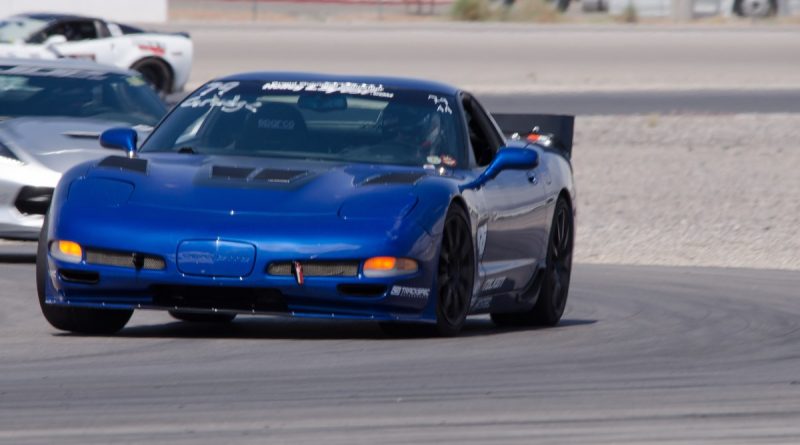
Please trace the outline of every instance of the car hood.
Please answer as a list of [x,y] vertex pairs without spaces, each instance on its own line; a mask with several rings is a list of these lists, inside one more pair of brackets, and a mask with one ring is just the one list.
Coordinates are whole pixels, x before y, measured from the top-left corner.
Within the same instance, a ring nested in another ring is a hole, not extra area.
[[[130,205],[160,207],[163,212],[181,211],[290,216],[337,215],[345,219],[370,218],[401,218],[410,212],[418,201],[416,186],[434,173],[423,168],[357,164],[343,164],[334,162],[179,154],[153,153],[132,161],[119,156],[107,157],[88,173],[88,179],[123,181],[133,186],[126,200]],[[93,188],[112,189],[97,183]]]
[[0,141],[11,147],[29,162],[36,162],[51,170],[62,173],[78,163],[107,156],[113,152],[100,146],[98,139],[100,134],[106,129],[117,126],[128,126],[126,123],[112,121],[78,118],[56,117],[23,117],[0,121]]

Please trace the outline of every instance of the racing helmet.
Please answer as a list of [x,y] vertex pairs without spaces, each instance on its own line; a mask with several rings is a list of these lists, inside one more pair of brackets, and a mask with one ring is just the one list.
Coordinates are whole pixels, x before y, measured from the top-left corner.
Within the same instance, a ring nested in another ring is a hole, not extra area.
[[411,143],[421,144],[429,134],[433,119],[432,113],[422,108],[409,105],[394,103],[392,102],[383,110],[381,118],[381,129],[382,133],[386,139],[393,139],[402,140]]

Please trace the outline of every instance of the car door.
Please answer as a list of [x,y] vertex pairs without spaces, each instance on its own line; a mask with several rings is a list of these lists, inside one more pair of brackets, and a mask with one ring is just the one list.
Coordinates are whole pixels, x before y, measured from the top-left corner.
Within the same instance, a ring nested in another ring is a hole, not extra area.
[[[481,287],[481,295],[523,289],[528,285],[544,253],[546,244],[546,189],[541,177],[541,167],[529,171],[511,170],[503,171],[479,190],[483,197],[489,217],[486,223],[486,238],[481,259],[481,266],[486,275]],[[505,144],[505,139],[490,116],[474,98],[465,95],[464,105],[472,148],[476,159],[477,169],[482,170]]]

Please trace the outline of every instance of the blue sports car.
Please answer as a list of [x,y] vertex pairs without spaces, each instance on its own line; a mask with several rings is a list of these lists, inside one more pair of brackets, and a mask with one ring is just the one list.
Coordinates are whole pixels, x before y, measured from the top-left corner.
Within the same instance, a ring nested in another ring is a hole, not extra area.
[[572,117],[544,116],[542,123],[556,130],[506,137],[495,121],[471,94],[445,84],[409,79],[267,72],[235,75],[208,82],[176,106],[140,147],[133,129],[113,128],[101,134],[101,144],[124,151],[76,166],[65,173],[55,191],[39,242],[37,269],[39,301],[44,316],[56,329],[102,335],[122,329],[135,309],[164,309],[182,321],[231,322],[237,314],[280,314],[297,317],[375,320],[388,331],[397,334],[413,323],[437,335],[457,335],[469,314],[489,313],[498,325],[554,325],[561,319],[568,296],[574,235],[575,195],[571,163]]

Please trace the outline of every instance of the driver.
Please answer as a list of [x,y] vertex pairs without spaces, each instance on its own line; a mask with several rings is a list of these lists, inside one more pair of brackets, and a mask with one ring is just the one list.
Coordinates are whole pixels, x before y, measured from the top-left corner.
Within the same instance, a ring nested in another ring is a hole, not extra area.
[[426,110],[420,107],[390,103],[383,112],[382,125],[382,132],[384,136],[384,141],[411,147],[416,150],[413,156],[427,164],[439,165],[446,159],[445,165],[452,166],[456,165],[451,153],[445,153],[446,143],[445,145],[442,117],[436,110]]

